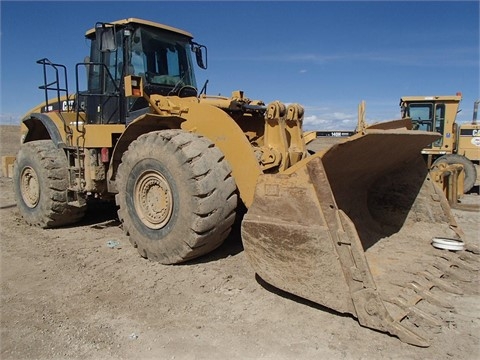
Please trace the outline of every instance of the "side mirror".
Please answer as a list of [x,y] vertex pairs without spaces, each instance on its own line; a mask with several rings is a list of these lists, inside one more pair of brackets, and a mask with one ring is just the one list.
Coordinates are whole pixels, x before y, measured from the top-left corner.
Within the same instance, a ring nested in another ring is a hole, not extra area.
[[[203,69],[207,69],[207,48],[203,45],[198,44],[196,43],[192,43],[192,50],[195,54],[196,60],[198,66]],[[205,53],[204,54],[203,49],[205,49]]]
[[115,51],[117,48],[115,33],[115,26],[111,24],[103,23],[97,23],[95,27],[95,31],[96,37],[97,47],[100,52],[106,52]]

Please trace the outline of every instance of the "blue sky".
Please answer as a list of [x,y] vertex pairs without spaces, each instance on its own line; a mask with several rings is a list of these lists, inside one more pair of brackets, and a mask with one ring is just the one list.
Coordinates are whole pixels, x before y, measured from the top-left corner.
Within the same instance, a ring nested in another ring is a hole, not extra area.
[[197,80],[199,87],[209,79],[208,94],[230,95],[233,90],[242,89],[247,97],[267,101],[280,100],[287,103],[297,102],[305,106],[305,128],[310,129],[355,129],[358,103],[363,99],[367,102],[367,123],[399,118],[399,97],[406,95],[452,95],[459,91],[463,93],[462,111],[458,118],[460,122],[472,120],[473,101],[479,98],[479,1],[401,2],[377,1],[249,2],[235,1],[217,2],[127,1],[37,2],[1,1],[1,90],[0,123],[17,123],[25,112],[43,100],[43,93],[37,88],[43,80],[41,67],[34,62],[44,56],[54,62],[67,65],[69,72],[69,89],[74,89],[74,66],[88,55],[88,44],[83,35],[98,21],[112,21],[129,17],[137,17],[181,28],[193,33],[196,41],[208,47],[208,70],[197,69]]

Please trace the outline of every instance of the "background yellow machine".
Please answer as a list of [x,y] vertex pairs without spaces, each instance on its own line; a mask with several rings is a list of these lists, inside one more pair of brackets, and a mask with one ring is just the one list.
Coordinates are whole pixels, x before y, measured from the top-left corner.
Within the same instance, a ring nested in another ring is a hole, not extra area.
[[[417,333],[416,304],[428,298],[425,294],[437,277],[445,281],[447,271],[433,270],[431,263],[444,254],[430,245],[431,237],[440,235],[462,240],[462,231],[457,228],[444,196],[430,183],[420,151],[439,137],[434,132],[409,130],[410,121],[402,120],[370,127],[319,152],[309,155],[302,127],[304,109],[298,104],[285,105],[277,100],[268,104],[247,98],[242,91],[234,91],[230,97],[206,96],[206,86],[198,93],[193,64],[207,68],[206,48],[193,41],[191,33],[164,25],[139,19],[126,19],[109,23],[99,23],[85,34],[91,45],[90,59],[75,66],[76,90],[71,94],[66,84],[66,66],[39,59],[44,71],[45,102],[29,111],[22,120],[22,145],[15,162],[13,179],[18,208],[27,223],[47,228],[74,223],[82,218],[92,197],[115,201],[124,231],[142,256],[166,264],[181,263],[205,254],[218,247],[230,233],[240,203],[248,209],[242,221],[241,232],[246,255],[255,271],[272,285],[340,312],[355,316],[362,325],[392,334],[411,344],[428,347],[428,337]],[[397,285],[430,267],[434,278],[425,279],[413,290]],[[80,74],[88,73],[86,90],[80,89]],[[410,248],[409,241],[413,241],[415,250],[411,255],[397,256]],[[460,267],[463,260],[456,259],[455,266]]]
[[471,123],[457,124],[456,119],[462,97],[460,93],[453,96],[405,96],[400,99],[402,117],[407,117],[412,119],[414,129],[419,130],[434,131],[439,133],[443,136],[422,150],[430,168],[443,164],[453,165],[458,164],[463,166],[465,174],[464,185],[464,192],[469,192],[478,181],[480,158],[480,126],[477,121],[478,100],[474,106],[473,119]]

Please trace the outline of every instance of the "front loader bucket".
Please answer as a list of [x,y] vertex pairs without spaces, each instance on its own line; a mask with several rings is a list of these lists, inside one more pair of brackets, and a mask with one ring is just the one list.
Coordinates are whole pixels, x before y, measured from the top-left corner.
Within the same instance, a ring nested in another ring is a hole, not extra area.
[[[347,139],[343,142],[305,159],[285,173],[261,175],[258,181],[254,200],[242,222],[242,237],[246,254],[256,273],[265,281],[278,288],[342,313],[349,313],[356,317],[361,325],[395,335],[405,342],[419,346],[428,346],[428,335],[418,331],[417,318],[421,317],[432,326],[437,326],[439,321],[415,306],[424,299],[437,300],[430,290],[434,285],[442,282],[445,272],[436,268],[444,252],[431,246],[432,237],[459,238],[461,231],[457,230],[446,200],[429,179],[424,161],[421,157],[421,149],[439,137],[432,133],[402,129],[384,130],[372,129]],[[439,298],[437,304],[449,306]]]

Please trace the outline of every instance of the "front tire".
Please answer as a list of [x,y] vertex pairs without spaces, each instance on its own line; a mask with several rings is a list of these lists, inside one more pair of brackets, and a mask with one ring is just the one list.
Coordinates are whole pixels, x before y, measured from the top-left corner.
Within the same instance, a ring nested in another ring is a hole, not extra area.
[[464,193],[466,193],[472,189],[475,184],[476,180],[477,174],[475,166],[469,159],[464,156],[456,154],[447,154],[449,155],[444,155],[435,160],[432,166],[437,165],[441,163],[445,163],[449,165],[455,164],[459,164],[463,165],[465,174],[464,185]]
[[21,146],[14,165],[13,178],[14,191],[20,213],[28,224],[46,228],[57,227],[77,222],[85,215],[86,205],[81,207],[69,205],[67,197],[68,181],[68,164],[65,152],[57,148],[51,140],[39,140],[26,143]]
[[231,174],[231,169],[220,150],[204,137],[180,130],[163,130],[142,135],[132,143],[124,154],[117,175],[117,189],[116,202],[119,207],[118,214],[125,232],[143,257],[166,264],[180,263],[205,254],[220,246],[228,235],[235,219],[235,209],[237,205],[236,185]]

